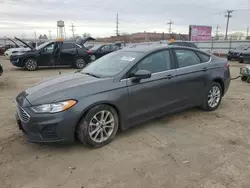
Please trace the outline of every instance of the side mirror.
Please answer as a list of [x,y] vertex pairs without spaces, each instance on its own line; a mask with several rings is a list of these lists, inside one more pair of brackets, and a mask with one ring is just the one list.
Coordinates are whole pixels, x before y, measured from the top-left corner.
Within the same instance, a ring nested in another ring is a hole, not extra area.
[[150,72],[146,70],[138,70],[134,75],[133,73],[132,81],[136,81],[134,82],[141,80],[142,79],[146,79],[151,77],[151,72]]

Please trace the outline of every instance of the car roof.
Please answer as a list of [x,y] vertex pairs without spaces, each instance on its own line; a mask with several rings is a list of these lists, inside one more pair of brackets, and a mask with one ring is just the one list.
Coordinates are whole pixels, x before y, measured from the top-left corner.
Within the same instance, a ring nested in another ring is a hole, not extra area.
[[190,47],[175,45],[165,46],[166,45],[162,46],[137,46],[133,48],[125,48],[119,51],[128,51],[135,52],[148,53],[159,50],[166,49],[177,48],[184,49],[182,48],[186,49],[197,50],[199,51],[199,49],[194,48]]

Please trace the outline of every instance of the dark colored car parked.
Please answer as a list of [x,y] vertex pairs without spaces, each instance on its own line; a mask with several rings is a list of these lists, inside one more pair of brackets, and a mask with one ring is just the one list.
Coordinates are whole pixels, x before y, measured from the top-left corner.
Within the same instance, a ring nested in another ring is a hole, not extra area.
[[250,50],[250,45],[240,45],[242,46],[238,46],[238,47],[231,50],[229,50],[227,57],[228,60],[238,60],[240,59],[240,55],[243,53],[245,53],[249,48]]
[[91,61],[94,61],[99,58],[105,55],[120,49],[122,48],[118,45],[112,43],[110,44],[97,45],[91,48],[88,52],[90,56]]
[[31,48],[33,50],[26,52],[18,53],[10,57],[10,60],[13,65],[18,67],[22,67],[28,70],[33,71],[43,66],[51,67],[52,66],[71,66],[80,69],[84,68],[90,61],[88,56],[87,50],[84,46],[84,43],[89,40],[94,40],[93,38],[89,37],[80,41],[83,43],[79,44],[73,42],[53,41],[44,43],[36,48],[34,48],[23,41],[17,38],[15,38]]
[[5,44],[7,45],[0,45],[0,55],[3,55],[5,51],[11,48],[15,48],[15,46],[10,44]]
[[19,94],[16,99],[18,106],[17,121],[19,126],[27,136],[29,141],[34,142],[57,142],[74,141],[76,137],[80,142],[93,147],[101,147],[110,142],[115,136],[118,129],[123,130],[135,125],[156,117],[193,107],[199,106],[208,111],[214,110],[218,107],[230,84],[230,74],[229,65],[226,59],[222,59],[192,48],[172,46],[167,47],[149,48],[130,48],[117,51],[109,54],[97,60],[78,72],[63,75],[55,77],[34,86]]
[[239,54],[239,59],[238,57],[239,63],[245,63],[249,64],[250,62],[250,47],[249,49],[244,51]]
[[2,76],[3,72],[3,68],[1,64],[0,65],[0,76]]
[[167,44],[171,46],[172,45],[179,46],[183,46],[188,47],[195,48],[199,49],[198,48],[194,43],[190,42],[174,42]]

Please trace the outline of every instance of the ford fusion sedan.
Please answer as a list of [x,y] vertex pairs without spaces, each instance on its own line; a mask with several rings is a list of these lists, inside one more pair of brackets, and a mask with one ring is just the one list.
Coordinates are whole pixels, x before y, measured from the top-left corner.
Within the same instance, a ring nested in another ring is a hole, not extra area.
[[25,90],[17,96],[17,122],[19,126],[27,136],[28,140],[32,142],[71,142],[77,139],[84,144],[93,147],[100,147],[109,143],[115,136],[118,130],[124,130],[130,127],[156,117],[193,107],[199,106],[205,110],[210,111],[217,109],[230,84],[230,74],[229,65],[226,59],[222,59],[193,48],[173,46],[168,47],[148,48],[128,48],[111,53],[95,61],[80,71],[54,77]]

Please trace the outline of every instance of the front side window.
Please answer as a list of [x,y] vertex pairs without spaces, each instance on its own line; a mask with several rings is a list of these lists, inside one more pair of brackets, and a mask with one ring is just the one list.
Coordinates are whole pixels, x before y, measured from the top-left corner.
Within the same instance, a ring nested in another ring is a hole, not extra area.
[[181,49],[175,49],[177,50],[173,50],[175,51],[178,62],[179,68],[184,67],[200,64],[201,62],[200,58],[196,55],[196,53],[191,50]]
[[134,69],[133,69],[131,73],[133,74],[139,70],[146,70],[152,73],[162,72],[171,69],[170,55],[169,51],[165,50],[164,51],[156,52],[152,54],[151,54],[138,63]]
[[54,47],[54,43],[52,43],[48,45],[44,48],[44,51],[53,51]]

